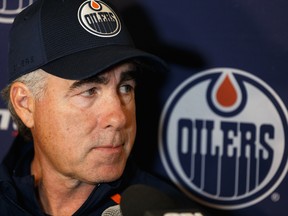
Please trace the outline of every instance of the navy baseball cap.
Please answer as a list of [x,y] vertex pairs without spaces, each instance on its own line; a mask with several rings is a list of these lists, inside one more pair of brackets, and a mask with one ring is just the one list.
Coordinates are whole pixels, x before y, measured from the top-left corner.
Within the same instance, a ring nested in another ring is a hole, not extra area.
[[21,76],[40,68],[51,74],[62,78],[69,79],[78,80],[87,78],[105,70],[114,65],[126,60],[133,59],[140,59],[162,69],[166,68],[165,63],[158,57],[135,48],[131,38],[121,18],[109,1],[85,0],[38,0],[22,11],[15,19],[10,32],[9,57],[9,81],[11,82]]

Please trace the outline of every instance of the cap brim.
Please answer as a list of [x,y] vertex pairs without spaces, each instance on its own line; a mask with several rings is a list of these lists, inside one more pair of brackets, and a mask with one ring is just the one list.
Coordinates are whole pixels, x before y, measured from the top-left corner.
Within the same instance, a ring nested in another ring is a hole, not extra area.
[[90,49],[68,55],[50,62],[41,67],[42,69],[51,74],[65,79],[75,80],[79,80],[83,79],[88,78],[106,70],[111,67],[117,64],[127,60],[134,59],[145,62],[145,64],[148,64],[157,69],[162,70],[167,70],[167,66],[164,61],[156,56],[134,48],[133,47],[114,45],[116,46],[111,46],[97,47],[99,48]]

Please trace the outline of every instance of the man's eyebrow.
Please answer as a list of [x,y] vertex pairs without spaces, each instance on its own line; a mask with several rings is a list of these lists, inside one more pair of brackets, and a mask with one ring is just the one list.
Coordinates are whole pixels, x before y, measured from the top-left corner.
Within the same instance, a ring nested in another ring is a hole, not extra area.
[[[89,78],[81,80],[76,81],[69,87],[69,91],[71,91],[84,85],[87,84],[93,83],[98,84],[107,84],[109,81],[109,77],[104,75],[106,74],[105,73],[103,74],[99,74]],[[121,73],[120,80],[120,82],[122,82],[130,80],[134,80],[136,81],[137,74],[140,72],[136,70],[138,69],[133,69],[131,70],[125,71]]]
[[70,92],[71,91],[82,86],[86,84],[94,83],[99,84],[107,84],[109,81],[109,79],[105,76],[101,74],[99,75],[99,74],[92,77],[86,79],[75,81],[69,88]]
[[123,72],[120,77],[120,82],[128,81],[130,80],[134,80],[136,83],[137,79],[137,75],[139,74],[139,70],[138,72],[136,68],[134,69],[133,69]]

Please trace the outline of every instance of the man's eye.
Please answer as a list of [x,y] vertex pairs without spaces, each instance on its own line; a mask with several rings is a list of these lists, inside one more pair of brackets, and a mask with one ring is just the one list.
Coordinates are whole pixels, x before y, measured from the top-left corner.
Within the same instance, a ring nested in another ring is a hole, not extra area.
[[90,97],[96,94],[97,93],[97,89],[98,88],[95,87],[91,88],[81,93],[81,95],[86,97]]
[[121,86],[120,87],[120,93],[126,94],[131,92],[135,89],[130,85],[123,85]]

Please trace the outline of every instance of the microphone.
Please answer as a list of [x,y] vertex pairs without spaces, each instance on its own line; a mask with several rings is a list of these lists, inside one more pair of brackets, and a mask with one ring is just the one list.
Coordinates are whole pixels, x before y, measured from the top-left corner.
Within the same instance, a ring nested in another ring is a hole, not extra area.
[[123,216],[121,212],[120,205],[115,205],[113,206],[112,206],[103,211],[104,212],[100,215],[103,216]]
[[158,210],[169,210],[175,208],[176,208],[176,203],[169,196],[162,192],[152,187],[144,185],[138,184],[137,185],[133,185],[126,189],[123,193],[121,199],[120,206],[123,216],[144,216],[144,215],[147,210],[151,211]]
[[175,200],[174,200],[166,194],[159,190],[155,188],[146,185],[136,184],[138,185],[133,185],[127,188],[122,194],[121,199],[120,205],[115,205],[108,208],[100,215],[103,216],[205,216],[202,212],[196,209],[185,209],[181,208],[177,205]]

